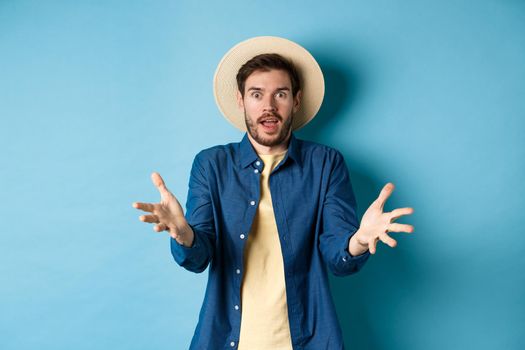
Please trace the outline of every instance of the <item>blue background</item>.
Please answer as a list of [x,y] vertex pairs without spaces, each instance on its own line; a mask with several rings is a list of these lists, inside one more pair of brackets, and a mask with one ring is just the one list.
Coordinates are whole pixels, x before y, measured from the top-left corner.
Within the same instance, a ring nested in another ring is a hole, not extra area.
[[360,273],[346,278],[330,278],[347,349],[525,349],[525,245],[523,215],[525,152],[525,2],[515,1],[269,1],[1,1],[0,9],[0,349],[184,349],[189,345],[204,293],[207,274],[191,274],[174,263],[170,255],[168,235],[155,233],[151,226],[140,222],[132,201],[158,202],[159,195],[148,177],[157,170],[184,205],[191,162],[198,151],[212,145],[239,141],[243,135],[227,123],[215,106],[211,81],[217,64],[227,50],[241,40],[260,35],[280,35],[302,44],[317,58],[326,76],[326,98],[317,118],[298,132],[298,136],[334,146],[345,155],[361,214],[389,180],[397,186],[385,209],[413,206],[416,213],[399,221],[414,224],[414,234],[393,234],[400,242],[394,250],[382,244]]

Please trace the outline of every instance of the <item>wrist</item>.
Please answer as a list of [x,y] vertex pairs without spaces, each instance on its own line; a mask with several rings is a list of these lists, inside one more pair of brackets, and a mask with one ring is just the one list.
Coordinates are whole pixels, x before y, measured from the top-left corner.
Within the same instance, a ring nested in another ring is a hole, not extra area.
[[194,239],[194,234],[192,229],[186,221],[182,225],[178,224],[168,225],[172,238],[176,240],[180,244],[186,247],[192,247]]
[[349,246],[348,248],[350,255],[355,256],[361,255],[361,254],[365,253],[368,249],[368,244],[366,243],[361,243],[359,239],[359,238],[362,234],[360,230],[358,230],[351,238],[349,242]]

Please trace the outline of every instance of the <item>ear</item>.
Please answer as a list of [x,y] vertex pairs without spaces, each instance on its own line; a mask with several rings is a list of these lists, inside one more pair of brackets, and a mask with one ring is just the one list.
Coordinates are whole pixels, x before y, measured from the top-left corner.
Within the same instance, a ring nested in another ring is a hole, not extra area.
[[237,100],[237,104],[239,109],[242,110],[243,110],[244,106],[243,98],[239,90],[237,90],[237,96],[236,94]]
[[302,90],[299,90],[294,98],[293,108],[293,112],[295,113],[299,110],[300,106],[301,99],[302,95]]

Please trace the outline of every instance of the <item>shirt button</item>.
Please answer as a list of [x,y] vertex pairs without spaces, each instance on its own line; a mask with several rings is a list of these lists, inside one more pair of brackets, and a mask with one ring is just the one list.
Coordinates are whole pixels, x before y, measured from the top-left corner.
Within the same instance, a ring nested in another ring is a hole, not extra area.
[[235,346],[235,342],[232,341],[230,344],[231,347],[234,347]]
[[234,306],[235,310],[239,310],[239,306],[237,305]]
[[250,205],[254,206],[255,205],[255,201],[252,200],[250,203]]
[[239,274],[240,274],[240,269],[236,269],[236,273]]
[[245,235],[244,234],[240,234],[240,238],[243,239],[245,238]]
[[344,257],[341,259],[345,262],[348,260],[346,259],[348,258]]
[[258,166],[261,164],[260,161],[256,161],[255,165],[256,164]]
[[260,170],[256,169],[255,168],[254,173],[258,173],[259,171]]

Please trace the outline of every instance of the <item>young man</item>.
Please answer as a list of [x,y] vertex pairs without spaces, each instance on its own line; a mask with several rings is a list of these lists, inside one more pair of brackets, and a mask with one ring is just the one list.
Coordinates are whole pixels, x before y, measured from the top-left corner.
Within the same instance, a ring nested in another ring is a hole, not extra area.
[[236,126],[247,131],[241,142],[217,146],[202,151],[196,156],[191,170],[186,216],[174,195],[169,192],[159,174],[153,173],[151,178],[159,190],[162,198],[159,204],[134,203],[134,207],[151,213],[140,217],[142,221],[153,223],[156,231],[168,230],[170,234],[172,254],[176,262],[190,271],[202,272],[210,265],[208,284],[198,323],[190,349],[344,349],[342,336],[329,289],[327,268],[336,275],[343,276],[357,272],[375,251],[378,239],[394,248],[396,242],[386,232],[413,232],[412,226],[392,222],[398,217],[413,213],[413,208],[400,208],[384,214],[383,207],[394,186],[388,183],[365,213],[360,225],[355,211],[356,204],[347,168],[340,152],[327,146],[297,139],[292,132],[313,118],[319,109],[324,92],[324,82],[320,68],[310,54],[302,47],[285,39],[273,37],[257,37],[241,43],[228,52],[219,65],[215,77],[215,97],[221,111]]

